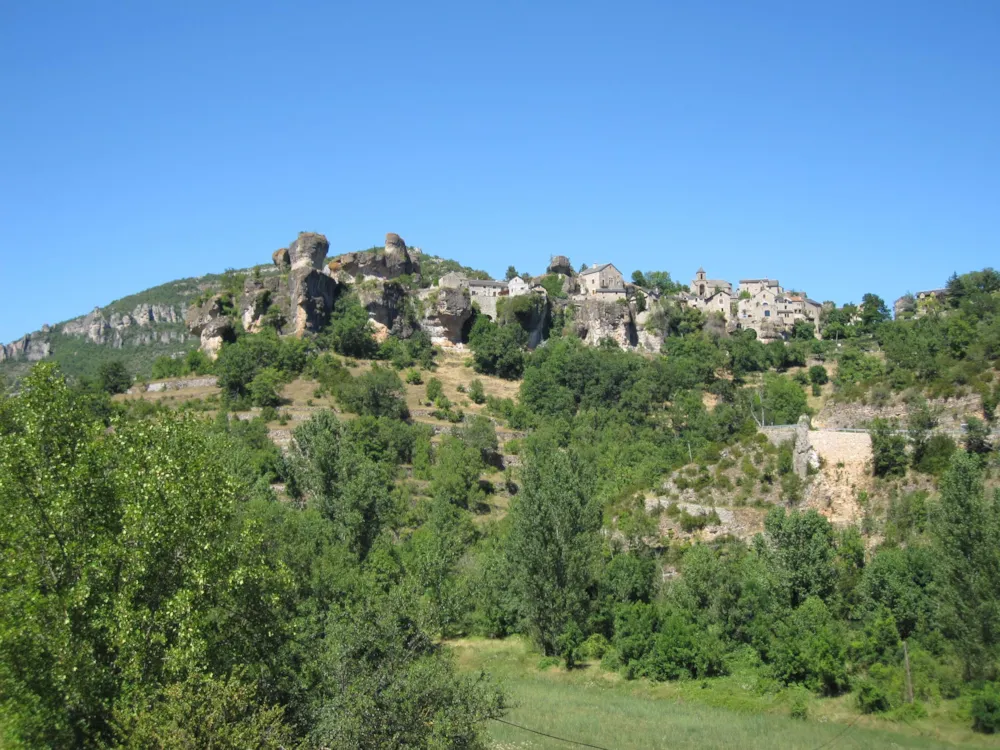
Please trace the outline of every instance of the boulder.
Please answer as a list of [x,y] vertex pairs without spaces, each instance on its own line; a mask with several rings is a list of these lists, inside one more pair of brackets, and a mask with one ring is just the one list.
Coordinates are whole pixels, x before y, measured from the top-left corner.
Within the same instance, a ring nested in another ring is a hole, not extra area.
[[311,270],[320,268],[329,250],[329,243],[326,237],[321,234],[301,232],[288,249],[288,253],[291,269],[299,269],[306,268]]
[[338,282],[314,267],[293,266],[288,278],[288,293],[289,305],[287,318],[292,334],[300,337],[310,332],[319,332],[327,323],[340,289]]
[[286,272],[290,269],[291,265],[289,250],[286,248],[282,248],[272,253],[272,261],[277,268],[282,272]]
[[568,257],[563,255],[556,255],[551,257],[549,265],[547,269],[547,274],[561,274],[567,276],[573,276],[574,272],[572,266]]
[[[263,326],[263,317],[272,306],[277,306],[280,311],[288,310],[288,299],[287,294],[281,295],[281,279],[273,275],[265,277],[248,277],[244,283],[244,289],[240,301],[240,314],[244,329],[252,333],[259,332]],[[277,322],[279,332],[286,321],[283,314]]]

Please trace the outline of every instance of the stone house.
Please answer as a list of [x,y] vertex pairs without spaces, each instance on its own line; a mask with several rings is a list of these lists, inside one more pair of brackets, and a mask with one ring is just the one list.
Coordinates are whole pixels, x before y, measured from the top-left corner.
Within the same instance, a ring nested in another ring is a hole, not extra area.
[[690,282],[689,289],[692,296],[704,299],[711,297],[718,292],[724,292],[731,296],[733,291],[732,284],[726,280],[706,278],[706,273],[703,267],[699,267],[695,278]]
[[769,290],[774,294],[782,294],[784,291],[777,280],[764,278],[762,279],[744,279],[739,281],[739,292],[741,296],[747,293],[752,296],[761,291]]
[[531,289],[531,285],[519,276],[515,276],[507,282],[508,288],[508,293],[510,297],[521,296],[530,293]]
[[602,294],[611,297],[625,298],[624,279],[620,271],[611,263],[604,264],[594,264],[579,274],[579,278],[583,294],[588,295]]
[[508,295],[508,286],[507,282],[491,280],[468,279],[466,283],[472,301],[477,303],[482,313],[495,320],[497,316],[497,298]]

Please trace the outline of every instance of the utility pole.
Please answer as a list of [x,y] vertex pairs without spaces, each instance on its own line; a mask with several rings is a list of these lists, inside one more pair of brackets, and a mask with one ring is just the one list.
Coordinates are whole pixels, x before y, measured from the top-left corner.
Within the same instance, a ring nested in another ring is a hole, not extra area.
[[913,689],[907,643],[904,639],[903,644],[906,685],[906,696],[907,702],[912,704],[914,700]]

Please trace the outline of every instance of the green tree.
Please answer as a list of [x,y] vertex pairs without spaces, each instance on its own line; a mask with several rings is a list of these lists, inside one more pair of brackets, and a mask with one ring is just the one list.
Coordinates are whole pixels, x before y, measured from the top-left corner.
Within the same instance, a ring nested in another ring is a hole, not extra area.
[[511,380],[520,378],[524,369],[524,356],[522,348],[527,342],[527,335],[520,326],[512,325],[499,326],[484,316],[479,316],[476,321],[469,336],[469,344],[473,351],[474,366],[478,372],[494,375]]
[[125,393],[132,385],[133,377],[122,360],[111,360],[100,365],[98,372],[98,381],[100,389],[110,394],[118,394]]
[[275,367],[267,367],[258,371],[254,376],[253,380],[249,383],[248,389],[253,405],[261,407],[275,407],[280,405],[282,401],[280,391],[283,385],[283,379],[281,374]]
[[338,398],[346,409],[356,414],[399,419],[405,419],[410,415],[404,399],[405,387],[397,373],[390,369],[375,364],[370,370],[343,384],[339,391]]
[[931,529],[938,554],[939,572],[937,589],[943,624],[963,661],[966,679],[982,678],[994,672],[1000,633],[1000,552],[1000,496],[986,499],[981,470],[976,457],[963,453],[956,453],[947,472],[942,477],[938,512],[933,515]]
[[468,390],[469,397],[475,404],[482,404],[486,402],[486,393],[482,381],[476,378],[471,381]]
[[787,513],[783,507],[773,507],[765,517],[765,530],[768,538],[774,546],[776,559],[787,577],[792,606],[796,606],[812,595],[825,600],[834,592],[836,575],[835,552],[833,530],[828,520],[814,510]]
[[897,476],[905,475],[908,462],[906,452],[906,437],[898,433],[894,422],[881,418],[875,418],[871,423],[869,431],[872,447],[872,458],[873,474],[878,477]]
[[354,294],[341,296],[335,303],[329,324],[320,338],[325,345],[346,356],[361,358],[374,358],[379,347],[374,337],[371,324],[366,311]]
[[830,381],[827,370],[823,365],[818,364],[810,367],[808,371],[810,383],[817,385],[823,385]]
[[514,265],[509,265],[506,271],[505,278],[508,282],[509,281],[516,277],[519,277],[520,275]]
[[600,515],[598,508],[588,500],[588,484],[567,454],[553,445],[543,443],[533,447],[526,457],[521,490],[511,502],[511,524],[508,540],[508,557],[511,566],[512,582],[528,632],[548,655],[556,652],[559,639],[571,621],[585,623],[590,605],[589,591],[597,579]]
[[432,473],[431,493],[437,498],[458,507],[467,508],[477,506],[482,500],[482,493],[479,487],[479,476],[483,467],[480,448],[469,444],[453,436],[444,436],[437,450],[437,460]]
[[863,296],[859,310],[861,319],[861,324],[862,330],[866,333],[874,333],[878,326],[890,320],[891,318],[891,312],[883,299],[877,295],[872,293],[868,293]]
[[344,612],[331,615],[320,656],[323,677],[313,708],[318,721],[311,737],[316,746],[362,750],[444,748],[484,750],[487,745],[481,729],[485,720],[502,717],[507,709],[504,694],[484,676],[459,676],[445,652],[417,626],[411,607],[395,593],[384,597],[368,597]]
[[227,469],[228,446],[198,421],[167,416],[140,422],[118,421],[110,433],[50,364],[38,365],[22,384],[20,395],[0,402],[0,547],[4,552],[4,574],[0,584],[0,696],[5,696],[5,727],[29,746],[91,746],[114,740],[114,707],[156,696],[160,688],[198,672],[226,676],[235,664],[260,665],[279,645],[284,629],[278,614],[286,591],[287,571],[262,551],[263,539],[240,515],[249,485]]
[[975,417],[968,417],[965,430],[965,447],[967,452],[976,455],[985,455],[992,451],[992,443],[990,439],[990,431],[988,426],[981,420]]

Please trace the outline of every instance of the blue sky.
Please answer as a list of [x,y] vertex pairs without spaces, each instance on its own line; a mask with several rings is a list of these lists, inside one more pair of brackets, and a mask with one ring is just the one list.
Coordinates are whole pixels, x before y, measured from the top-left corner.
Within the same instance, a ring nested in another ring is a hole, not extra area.
[[716,278],[771,276],[818,299],[856,301],[869,290],[891,300],[906,291],[938,286],[951,274],[997,264],[1000,232],[1000,4],[991,0],[839,2],[501,2],[102,2],[0,3],[0,342],[88,311],[92,307],[171,279],[262,262],[304,229],[324,232],[336,253],[380,244],[387,230],[397,232],[409,243],[500,275],[509,264],[538,273],[555,252],[579,262],[613,261],[622,270],[663,269],[686,281],[701,264]]

